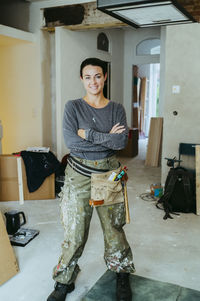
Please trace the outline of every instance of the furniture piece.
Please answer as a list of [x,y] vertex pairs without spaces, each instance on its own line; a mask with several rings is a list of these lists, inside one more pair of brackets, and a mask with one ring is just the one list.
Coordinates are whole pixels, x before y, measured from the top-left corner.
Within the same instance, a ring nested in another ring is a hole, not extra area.
[[196,184],[196,214],[199,215],[200,215],[200,146],[199,144],[191,143],[180,143],[179,146],[179,160],[181,160],[180,165],[195,174]]
[[55,175],[53,174],[46,178],[42,185],[35,191],[30,193],[27,186],[27,181],[25,167],[24,163],[21,157],[18,157],[14,155],[0,155],[0,201],[15,201],[19,200],[22,205],[25,200],[32,200],[51,199],[55,198]]
[[139,130],[136,128],[130,128],[129,131],[128,142],[126,148],[117,152],[117,155],[125,157],[134,157],[138,155],[138,148]]

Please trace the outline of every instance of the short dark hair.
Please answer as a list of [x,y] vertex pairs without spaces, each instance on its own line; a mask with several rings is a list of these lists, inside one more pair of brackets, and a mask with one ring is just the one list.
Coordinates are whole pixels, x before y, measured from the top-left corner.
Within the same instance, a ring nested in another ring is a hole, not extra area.
[[80,75],[82,78],[82,72],[84,67],[89,66],[87,65],[97,66],[101,67],[104,75],[104,77],[107,71],[107,69],[106,62],[102,61],[101,59],[95,58],[88,58],[86,59],[81,63],[80,70]]

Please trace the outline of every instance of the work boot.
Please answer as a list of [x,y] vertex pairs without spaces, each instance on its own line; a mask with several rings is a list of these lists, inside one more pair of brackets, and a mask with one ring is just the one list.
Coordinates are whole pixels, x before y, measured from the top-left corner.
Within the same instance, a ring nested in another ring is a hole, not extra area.
[[117,273],[117,277],[116,282],[117,286],[116,287],[116,291],[117,301],[131,301],[132,299],[132,293],[129,281],[129,273]]
[[50,294],[47,300],[48,301],[65,301],[66,296],[67,294],[72,292],[73,291],[75,287],[74,283],[68,284],[64,284],[57,282],[56,282],[54,291]]

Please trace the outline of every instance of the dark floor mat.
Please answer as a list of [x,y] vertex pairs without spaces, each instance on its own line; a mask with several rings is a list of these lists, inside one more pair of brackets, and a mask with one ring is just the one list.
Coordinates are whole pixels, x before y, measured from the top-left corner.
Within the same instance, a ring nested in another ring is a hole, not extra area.
[[[200,292],[192,289],[184,288],[180,286],[168,283],[158,281],[150,279],[135,275],[131,275],[130,280],[131,285],[133,294],[132,300],[135,301],[200,301]],[[115,301],[116,287],[115,272],[107,271],[95,284],[82,300],[83,301]]]

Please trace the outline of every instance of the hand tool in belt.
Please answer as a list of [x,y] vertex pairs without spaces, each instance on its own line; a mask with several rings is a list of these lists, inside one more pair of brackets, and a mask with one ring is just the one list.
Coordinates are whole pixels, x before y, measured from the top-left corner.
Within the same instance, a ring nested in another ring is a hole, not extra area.
[[89,205],[93,207],[97,206],[102,205],[104,204],[104,200],[94,200],[90,199],[89,201]]

